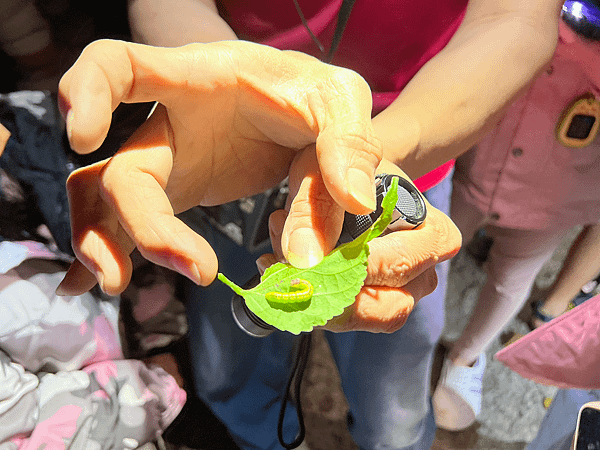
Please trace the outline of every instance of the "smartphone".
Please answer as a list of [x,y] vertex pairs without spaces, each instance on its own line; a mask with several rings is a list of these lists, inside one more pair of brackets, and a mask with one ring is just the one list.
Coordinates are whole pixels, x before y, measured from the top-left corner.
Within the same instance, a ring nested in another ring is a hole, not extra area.
[[594,402],[589,402],[583,405],[579,412],[574,440],[574,450],[600,450],[600,401],[596,401]]

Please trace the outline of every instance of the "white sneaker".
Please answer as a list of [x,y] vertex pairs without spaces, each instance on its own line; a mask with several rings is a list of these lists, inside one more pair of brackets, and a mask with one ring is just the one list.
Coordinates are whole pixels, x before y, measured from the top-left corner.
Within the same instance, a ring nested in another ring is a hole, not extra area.
[[473,424],[481,411],[482,395],[482,381],[486,363],[485,354],[481,354],[478,359],[472,367],[458,366],[454,365],[448,359],[444,361],[440,380],[432,398],[435,420],[438,427],[452,431],[462,430]]

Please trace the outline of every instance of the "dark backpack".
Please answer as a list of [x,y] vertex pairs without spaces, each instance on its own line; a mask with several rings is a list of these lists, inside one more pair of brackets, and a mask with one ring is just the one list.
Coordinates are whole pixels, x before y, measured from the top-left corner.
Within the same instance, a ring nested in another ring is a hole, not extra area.
[[[33,216],[40,213],[61,251],[72,255],[69,211],[66,187],[66,179],[75,166],[68,160],[63,132],[56,102],[49,93],[37,91],[22,91],[0,96],[0,122],[10,131],[11,135],[0,158],[0,167],[19,183],[25,191],[29,192],[35,200],[30,212]],[[0,241],[4,238],[0,229]],[[37,205],[37,211],[33,211]]]

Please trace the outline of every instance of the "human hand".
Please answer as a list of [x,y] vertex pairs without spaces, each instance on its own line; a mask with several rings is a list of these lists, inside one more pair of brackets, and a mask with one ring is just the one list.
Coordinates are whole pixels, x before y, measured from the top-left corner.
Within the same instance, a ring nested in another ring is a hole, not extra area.
[[[119,294],[127,285],[131,275],[130,253],[136,246],[144,257],[155,263],[178,271],[198,284],[208,285],[214,278],[217,270],[216,256],[208,244],[173,215],[196,205],[217,205],[267,190],[284,179],[297,152],[310,145],[314,146],[326,194],[342,209],[359,214],[375,209],[374,176],[382,151],[370,125],[371,97],[367,84],[354,72],[331,66],[298,52],[286,52],[242,41],[193,44],[178,48],[161,48],[116,41],[98,41],[87,47],[72,68],[64,75],[59,87],[61,110],[66,117],[70,145],[81,154],[97,149],[107,135],[112,111],[121,103],[157,101],[160,105],[114,157],[74,172],[68,182],[74,250],[77,257],[58,290],[73,295],[90,289],[97,281],[106,293]],[[328,241],[321,236],[332,234],[328,228],[316,228],[291,214],[286,226],[281,251],[292,264],[302,268],[316,264],[329,249]],[[296,204],[312,204],[319,193],[304,191],[297,196]]]
[[[363,331],[392,333],[402,327],[419,299],[433,292],[437,284],[435,265],[454,256],[461,247],[461,235],[457,228],[447,216],[427,203],[427,217],[421,226],[411,230],[394,230],[391,225],[385,234],[368,242],[370,253],[367,264],[367,278],[354,303],[340,315],[330,320],[323,328],[336,332]],[[269,224],[274,253],[261,256],[257,262],[261,272],[274,263],[285,259],[278,243],[282,241],[288,217],[292,214],[299,215],[308,221],[310,217],[320,217],[323,222],[313,226],[337,231],[328,235],[328,245],[333,249],[341,231],[344,211],[327,195],[320,176],[319,168],[314,150],[306,149],[295,159],[290,172],[290,194],[287,209],[296,202],[295,194],[308,190],[321,193],[319,201],[312,204],[302,203],[302,207],[298,207],[288,214],[287,210],[278,210],[271,215]],[[383,159],[378,169],[379,173],[392,173],[407,177],[397,166]]]
[[0,124],[0,156],[1,156],[7,144],[11,134],[9,130],[4,127],[4,125]]

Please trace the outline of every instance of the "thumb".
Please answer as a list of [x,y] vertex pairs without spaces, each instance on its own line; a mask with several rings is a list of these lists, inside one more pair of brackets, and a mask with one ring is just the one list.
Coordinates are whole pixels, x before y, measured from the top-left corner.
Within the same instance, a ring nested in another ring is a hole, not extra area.
[[329,77],[327,83],[332,89],[323,89],[326,101],[319,125],[319,131],[316,141],[316,149],[323,180],[330,195],[349,212],[355,214],[367,214],[376,209],[374,175],[383,153],[381,142],[376,135],[371,118],[372,102],[371,92],[366,82],[356,73],[346,70],[336,70],[334,75]]
[[321,261],[324,256],[334,249],[339,238],[343,222],[344,211],[332,197],[324,183],[317,159],[314,146],[309,146],[296,157],[290,169],[290,199],[289,212],[284,226],[281,241],[282,253],[291,265],[300,268],[312,267]]
[[374,174],[381,158],[381,147],[378,139],[374,136],[370,127],[363,123],[341,123],[326,128],[318,136],[316,142],[316,148],[323,181],[328,191],[337,203],[344,206],[351,214],[368,214],[376,209]]

